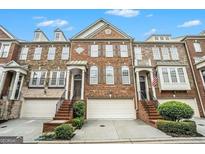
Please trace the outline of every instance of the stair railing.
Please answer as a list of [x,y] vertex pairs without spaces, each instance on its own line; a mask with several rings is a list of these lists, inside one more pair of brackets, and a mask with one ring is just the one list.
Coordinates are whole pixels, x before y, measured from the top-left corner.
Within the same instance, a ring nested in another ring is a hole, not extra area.
[[56,113],[57,113],[61,105],[63,104],[65,96],[65,89],[63,93],[61,96],[58,101],[56,105]]

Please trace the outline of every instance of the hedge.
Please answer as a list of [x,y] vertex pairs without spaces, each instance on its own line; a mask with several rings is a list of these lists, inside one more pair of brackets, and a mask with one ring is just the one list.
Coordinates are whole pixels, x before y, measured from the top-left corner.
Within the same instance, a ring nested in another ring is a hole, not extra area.
[[194,121],[189,120],[177,122],[173,121],[162,120],[158,120],[157,123],[157,128],[162,131],[168,134],[168,135],[175,136],[198,136],[196,125]]

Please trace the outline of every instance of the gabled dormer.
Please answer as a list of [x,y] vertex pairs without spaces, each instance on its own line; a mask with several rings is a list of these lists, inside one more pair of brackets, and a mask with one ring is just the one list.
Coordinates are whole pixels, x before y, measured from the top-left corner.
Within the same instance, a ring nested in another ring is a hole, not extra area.
[[165,34],[161,34],[159,35],[157,34],[153,34],[155,35],[151,35],[151,36],[147,38],[146,42],[167,42],[172,41],[171,35],[167,34],[169,35]]
[[39,29],[37,29],[37,31],[36,29],[34,33],[34,37],[33,41],[36,42],[48,42],[49,40],[43,31]]
[[67,41],[67,40],[63,32],[58,28],[54,31],[54,41],[60,42],[63,41]]
[[0,40],[15,40],[16,39],[14,35],[13,36],[10,32],[9,33],[7,29],[0,25]]

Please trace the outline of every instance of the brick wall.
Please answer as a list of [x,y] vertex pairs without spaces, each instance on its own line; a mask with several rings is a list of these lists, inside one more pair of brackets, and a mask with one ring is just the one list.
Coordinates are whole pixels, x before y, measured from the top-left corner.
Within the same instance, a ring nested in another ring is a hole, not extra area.
[[[134,92],[133,75],[132,77],[133,71],[131,55],[131,48],[129,43],[131,42],[127,41],[95,41],[95,45],[99,45],[99,57],[95,57],[95,58],[90,56],[90,46],[94,44],[94,42],[92,41],[77,41],[73,41],[71,44],[72,48],[71,49],[71,60],[84,60],[88,61],[88,68],[86,73],[85,86],[85,97],[88,98],[109,98],[109,94],[111,93],[112,94],[112,98],[134,98]],[[91,66],[93,66],[93,65],[97,66],[99,70],[99,84],[95,85],[90,85],[89,82],[89,71]],[[129,67],[130,69],[131,84],[127,85],[123,85],[121,81],[121,66],[125,66],[124,65]],[[113,85],[107,85],[105,79],[105,70],[106,66],[113,66],[114,68],[114,76],[115,84]],[[120,49],[119,45],[121,45],[124,44],[128,45],[129,51],[129,57],[123,58],[120,55]],[[112,57],[105,57],[105,44],[109,44],[114,46],[114,56]],[[85,50],[80,54],[77,53],[76,50],[79,46]]]
[[[200,75],[200,73],[198,69],[196,68],[195,64],[194,57],[201,57],[205,56],[205,36],[204,38],[194,37],[188,37],[185,41],[186,44],[191,58],[191,62],[193,66],[194,70],[194,75],[195,73],[197,83],[199,88],[200,94],[202,98],[202,102],[204,107],[205,107],[205,92],[202,79]],[[192,44],[196,41],[199,42],[201,46],[202,52],[195,52],[194,45]],[[200,113],[202,116],[202,112],[201,105],[202,104],[198,103],[198,106],[200,106]],[[197,99],[198,101],[198,98],[196,94]]]

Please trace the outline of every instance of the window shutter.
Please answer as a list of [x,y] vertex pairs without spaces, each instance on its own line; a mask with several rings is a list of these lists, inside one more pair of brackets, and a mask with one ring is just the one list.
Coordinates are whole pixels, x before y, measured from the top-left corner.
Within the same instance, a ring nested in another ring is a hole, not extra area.
[[114,57],[119,57],[120,55],[119,49],[119,45],[115,45],[114,52]]

